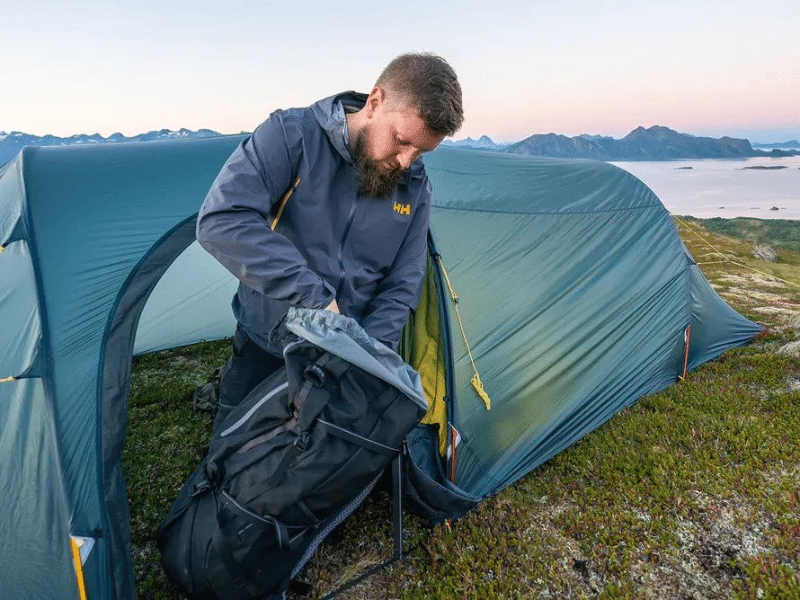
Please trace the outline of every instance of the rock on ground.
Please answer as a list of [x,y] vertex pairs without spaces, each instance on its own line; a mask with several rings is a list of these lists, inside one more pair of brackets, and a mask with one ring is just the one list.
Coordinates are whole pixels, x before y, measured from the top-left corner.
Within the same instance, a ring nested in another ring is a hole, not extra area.
[[778,349],[777,354],[790,356],[795,357],[800,356],[800,340],[794,341],[787,344]]
[[759,244],[754,247],[753,254],[757,259],[773,262],[777,262],[777,254],[774,248],[766,244]]

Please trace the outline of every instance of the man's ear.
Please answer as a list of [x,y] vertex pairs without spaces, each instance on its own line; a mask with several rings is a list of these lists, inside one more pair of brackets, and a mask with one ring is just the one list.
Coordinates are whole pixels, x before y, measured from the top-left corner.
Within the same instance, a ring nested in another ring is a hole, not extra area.
[[386,101],[386,91],[380,87],[374,87],[371,91],[367,99],[365,106],[368,116],[372,116]]

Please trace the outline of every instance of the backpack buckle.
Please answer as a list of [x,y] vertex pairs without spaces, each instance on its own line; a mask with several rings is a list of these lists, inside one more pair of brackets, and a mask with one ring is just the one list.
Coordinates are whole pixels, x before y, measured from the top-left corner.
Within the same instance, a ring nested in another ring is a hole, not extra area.
[[305,380],[309,381],[314,387],[320,388],[324,385],[326,377],[326,373],[321,367],[314,363],[307,365],[304,370],[303,376]]
[[308,431],[301,431],[297,438],[295,440],[293,444],[298,450],[303,451],[307,449],[309,441],[309,435]]

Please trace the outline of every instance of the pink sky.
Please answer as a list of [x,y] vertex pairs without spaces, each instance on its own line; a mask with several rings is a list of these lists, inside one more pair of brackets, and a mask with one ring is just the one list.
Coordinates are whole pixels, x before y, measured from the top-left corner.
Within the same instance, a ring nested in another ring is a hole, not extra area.
[[274,108],[306,104],[345,89],[368,90],[382,67],[397,54],[410,50],[434,51],[446,57],[458,72],[464,90],[466,121],[456,138],[486,134],[498,141],[515,141],[536,133],[624,135],[637,126],[663,125],[697,135],[748,137],[752,141],[781,141],[800,137],[800,12],[795,1],[639,0],[562,0],[558,2],[445,0],[390,5],[360,2],[310,1],[300,11],[290,2],[147,0],[138,3],[32,0],[24,3],[3,4],[0,49],[6,57],[0,103],[0,130],[59,135],[120,132],[130,135],[154,129],[209,128],[225,133],[253,130]]

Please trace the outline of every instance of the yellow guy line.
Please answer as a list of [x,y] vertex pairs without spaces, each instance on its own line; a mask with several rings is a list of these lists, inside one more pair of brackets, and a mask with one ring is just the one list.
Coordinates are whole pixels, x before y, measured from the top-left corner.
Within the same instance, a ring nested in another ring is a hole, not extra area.
[[6,377],[8,378],[0,379],[0,383],[5,383],[13,381],[17,378],[14,377]]
[[70,538],[73,561],[73,565],[76,576],[80,600],[87,600],[86,588],[82,562],[80,554],[80,547],[74,538]]
[[672,215],[674,219],[680,223],[710,248],[723,257],[724,260],[704,262],[698,262],[697,265],[705,265],[725,263],[731,264],[782,282],[787,284],[795,288],[800,289],[800,285],[777,276],[776,275],[764,272],[744,264],[725,258],[725,254],[704,238],[687,224],[676,216]]
[[470,381],[473,387],[484,403],[487,411],[491,409],[491,401],[489,395],[485,390],[477,369],[465,331],[458,305],[458,297],[452,286],[440,255],[437,257],[449,289],[455,308],[457,318],[469,357],[471,363],[474,371],[474,374]]

